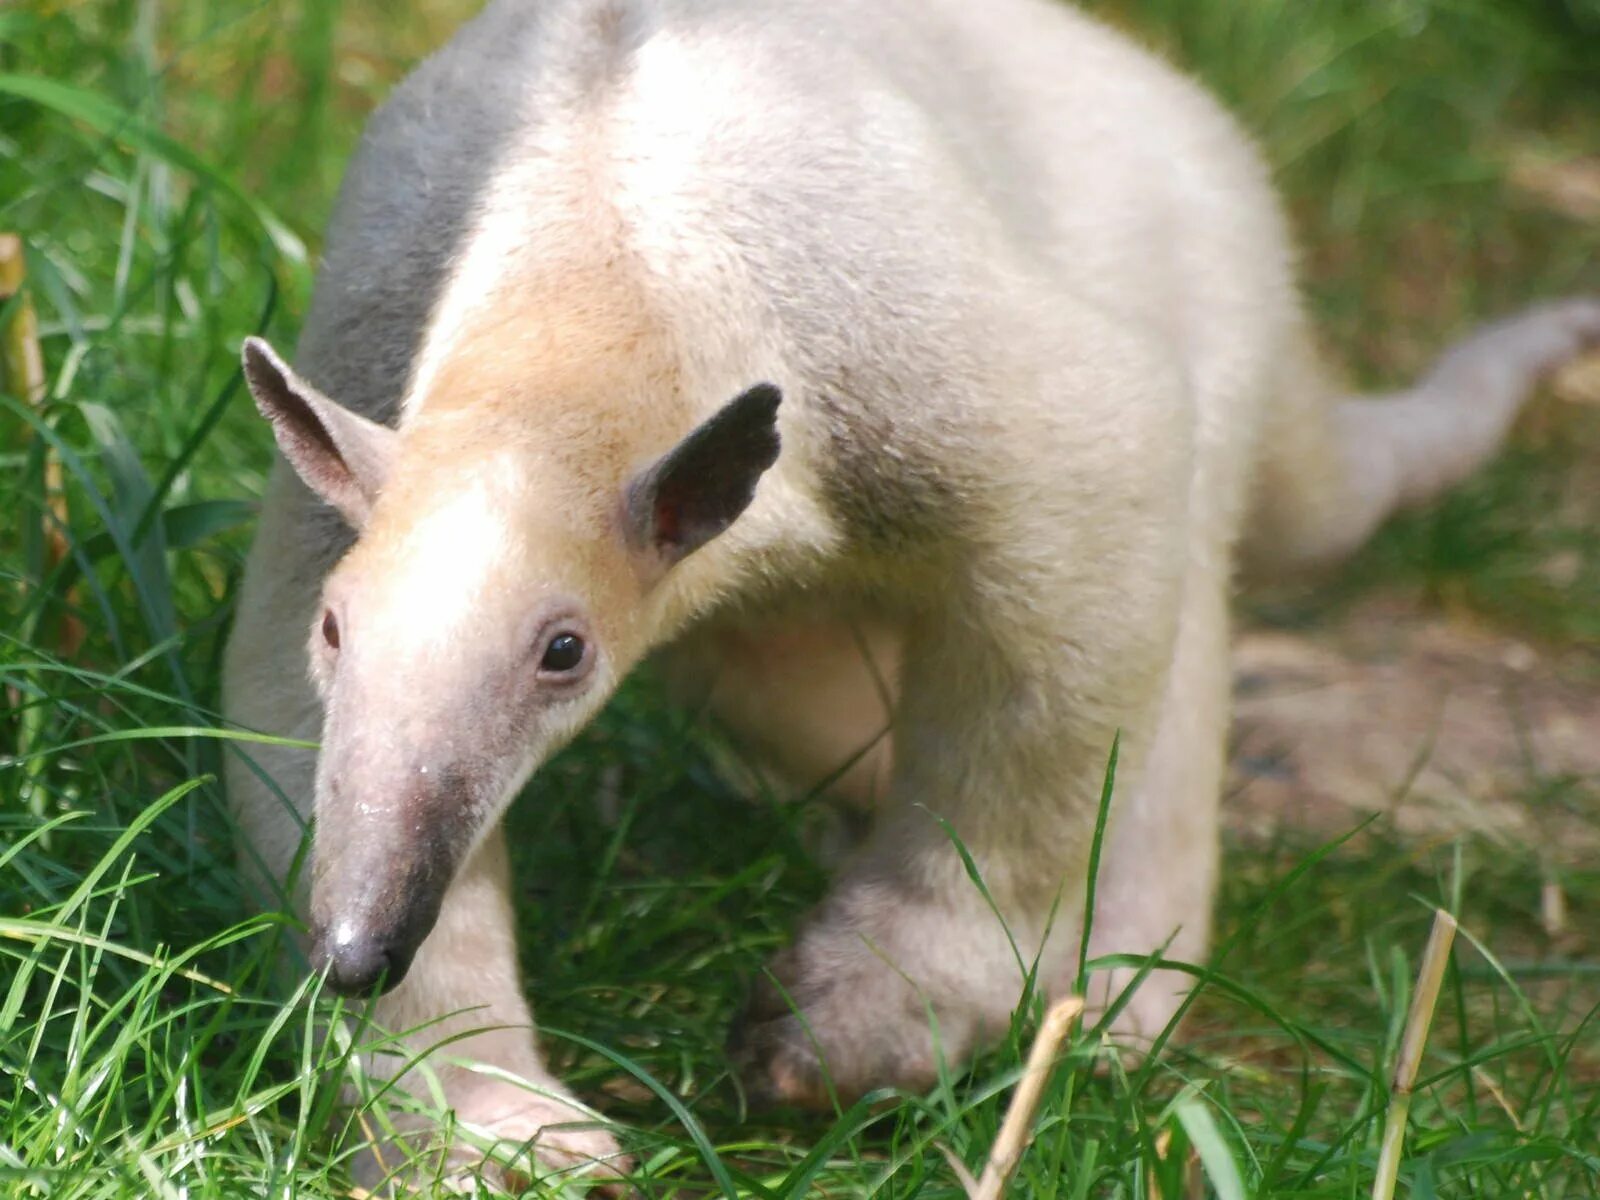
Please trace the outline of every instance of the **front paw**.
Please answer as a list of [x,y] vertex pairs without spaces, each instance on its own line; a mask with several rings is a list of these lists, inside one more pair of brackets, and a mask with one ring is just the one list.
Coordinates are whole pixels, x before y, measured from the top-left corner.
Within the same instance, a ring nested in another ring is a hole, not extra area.
[[561,1097],[509,1080],[476,1078],[451,1096],[454,1108],[449,1139],[443,1114],[415,1112],[395,1116],[390,1129],[380,1130],[370,1116],[360,1123],[366,1142],[351,1167],[356,1182],[374,1195],[431,1195],[439,1191],[477,1196],[490,1188],[518,1195],[536,1179],[614,1197],[630,1193],[623,1179],[633,1167],[601,1120]]
[[948,996],[938,1001],[858,937],[854,951],[834,938],[806,938],[776,959],[757,984],[730,1037],[730,1051],[751,1101],[758,1105],[788,1105],[821,1110],[847,1105],[877,1087],[922,1092],[938,1078],[940,1060],[960,1065],[970,1053],[982,1024],[975,1013]]

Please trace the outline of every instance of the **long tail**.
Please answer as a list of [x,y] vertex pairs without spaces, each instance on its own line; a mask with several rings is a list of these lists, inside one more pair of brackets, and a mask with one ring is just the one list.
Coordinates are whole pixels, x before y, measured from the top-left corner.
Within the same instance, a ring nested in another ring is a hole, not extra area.
[[1470,474],[1496,451],[1541,378],[1600,343],[1600,297],[1571,299],[1541,306],[1482,328],[1450,348],[1411,390],[1380,396],[1332,397],[1308,339],[1272,402],[1261,445],[1254,508],[1242,555],[1251,574],[1286,573],[1332,563],[1354,551],[1395,511],[1429,501]]

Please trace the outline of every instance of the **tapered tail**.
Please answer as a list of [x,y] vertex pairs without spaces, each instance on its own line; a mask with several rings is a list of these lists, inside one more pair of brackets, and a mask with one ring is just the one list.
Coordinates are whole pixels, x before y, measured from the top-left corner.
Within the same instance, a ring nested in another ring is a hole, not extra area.
[[1308,341],[1294,358],[1271,405],[1261,443],[1253,511],[1241,557],[1249,574],[1283,574],[1333,563],[1354,551],[1395,511],[1428,502],[1469,475],[1499,448],[1520,410],[1544,376],[1600,344],[1600,298],[1576,298],[1541,306],[1482,328],[1450,348],[1412,389],[1394,394],[1347,397],[1333,396]]

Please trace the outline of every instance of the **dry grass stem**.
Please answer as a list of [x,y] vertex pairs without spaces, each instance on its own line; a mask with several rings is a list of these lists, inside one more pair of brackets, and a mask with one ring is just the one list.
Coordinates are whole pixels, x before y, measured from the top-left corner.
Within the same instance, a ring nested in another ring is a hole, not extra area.
[[1081,997],[1069,996],[1058,1002],[1048,1011],[1031,1047],[1024,1070],[980,1178],[976,1180],[947,1150],[946,1154],[970,1200],[999,1200],[1028,1140],[1034,1116],[1057,1054],[1073,1023],[1082,1012],[1084,1003]]
[[1566,894],[1561,884],[1553,879],[1548,879],[1541,885],[1541,901],[1540,906],[1541,924],[1548,937],[1556,938],[1565,934],[1568,927]]
[[1407,1125],[1412,1094],[1457,927],[1457,921],[1448,913],[1437,910],[1423,957],[1392,1077],[1391,1093],[1373,1191],[1373,1200],[1392,1200],[1394,1193]]
[[[12,393],[31,404],[41,404],[45,394],[45,374],[39,339],[37,318],[30,298],[23,294],[0,342],[0,378]],[[0,233],[0,305],[22,292],[26,273],[22,239],[16,234]]]
[[[0,233],[0,306],[16,299],[15,310],[0,336],[0,384],[14,396],[37,408],[43,404],[46,394],[46,378],[40,342],[37,317],[31,298],[25,290],[26,264],[23,243],[17,234]],[[52,517],[46,532],[52,568],[66,556],[66,505],[60,464],[51,456],[45,467],[45,492]]]
[[[15,299],[16,306],[7,325],[0,332],[0,386],[37,410],[46,399],[47,385],[37,317],[31,296],[26,291],[26,260],[22,238],[13,233],[0,233],[0,307]],[[47,454],[44,469],[44,497],[47,508],[44,531],[48,567],[54,569],[68,554],[67,526],[68,511],[61,465],[54,455]],[[72,658],[85,636],[86,630],[77,618],[67,614],[59,628],[61,653]]]

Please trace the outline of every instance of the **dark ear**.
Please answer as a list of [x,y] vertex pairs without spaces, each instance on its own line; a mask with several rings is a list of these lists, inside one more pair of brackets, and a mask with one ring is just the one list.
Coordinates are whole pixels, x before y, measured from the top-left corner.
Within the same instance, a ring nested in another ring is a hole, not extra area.
[[761,383],[744,392],[704,422],[630,483],[626,497],[627,537],[633,549],[652,555],[661,567],[671,566],[728,528],[751,502],[758,479],[776,460],[781,445],[775,419],[782,395],[776,386]]
[[336,404],[296,375],[265,340],[252,337],[244,342],[242,358],[245,377],[258,408],[269,421],[282,454],[307,485],[358,529],[365,523],[372,504],[389,471],[398,435],[392,430]]

